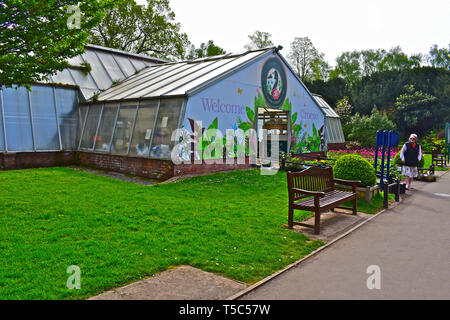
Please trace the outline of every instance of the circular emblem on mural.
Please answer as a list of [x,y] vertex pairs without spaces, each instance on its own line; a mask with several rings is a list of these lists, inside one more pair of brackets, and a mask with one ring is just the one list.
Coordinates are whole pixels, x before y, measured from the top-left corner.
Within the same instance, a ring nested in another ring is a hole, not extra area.
[[261,82],[263,94],[268,104],[273,107],[280,107],[284,102],[286,97],[287,91],[287,86],[286,73],[282,64],[280,60],[276,58],[269,58],[264,64],[262,69],[261,78]]

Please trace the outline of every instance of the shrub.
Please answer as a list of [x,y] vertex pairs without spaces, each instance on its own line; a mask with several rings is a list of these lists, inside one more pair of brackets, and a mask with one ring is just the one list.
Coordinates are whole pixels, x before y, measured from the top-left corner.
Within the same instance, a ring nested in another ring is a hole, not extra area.
[[[401,166],[403,165],[402,161],[400,157],[400,151],[393,159],[395,167],[396,166]],[[425,163],[424,154],[422,154],[422,159],[419,161],[418,166],[419,168],[423,168]]]
[[445,135],[443,139],[433,131],[429,131],[431,132],[423,138],[421,144],[423,152],[430,153],[434,150],[437,150],[438,153],[444,153],[445,143]]
[[396,126],[387,116],[379,112],[376,107],[374,107],[370,116],[365,115],[361,116],[357,113],[350,124],[351,126],[351,131],[349,135],[348,139],[359,142],[363,146],[367,147],[374,146],[376,141],[376,132],[379,130],[395,130]]
[[362,186],[372,186],[377,183],[377,179],[374,167],[365,159],[362,156],[354,154],[348,154],[341,157],[337,160],[335,165],[333,169],[335,178],[349,180],[360,180]]
[[362,147],[361,143],[357,142],[359,141],[347,141],[345,144],[346,149],[351,150],[363,148]]

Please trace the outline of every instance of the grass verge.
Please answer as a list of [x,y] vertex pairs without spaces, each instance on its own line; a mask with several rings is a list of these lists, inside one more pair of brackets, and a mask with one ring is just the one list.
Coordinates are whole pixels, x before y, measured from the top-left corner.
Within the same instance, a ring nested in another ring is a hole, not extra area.
[[[310,240],[305,236],[280,227],[287,223],[287,190],[285,173],[281,172],[274,176],[261,176],[257,170],[240,171],[203,176],[172,183],[148,187],[65,168],[52,168],[0,172],[0,299],[82,299],[168,269],[174,266],[189,265],[249,283],[254,283],[312,252],[324,243]],[[71,264],[81,267],[81,290],[68,290],[65,284],[69,275],[66,271]]]

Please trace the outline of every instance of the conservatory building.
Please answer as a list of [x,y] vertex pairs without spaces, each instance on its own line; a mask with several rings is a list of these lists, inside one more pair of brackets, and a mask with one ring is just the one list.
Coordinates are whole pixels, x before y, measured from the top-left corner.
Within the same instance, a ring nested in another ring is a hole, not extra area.
[[49,83],[32,84],[31,92],[24,88],[2,88],[0,94],[0,167],[7,169],[76,164],[163,180],[182,174],[210,172],[251,167],[250,161],[227,163],[194,161],[202,151],[192,148],[192,137],[196,128],[215,129],[218,136],[208,138],[210,142],[225,138],[230,131],[243,132],[253,129],[259,142],[270,144],[272,135],[281,151],[297,153],[322,152],[327,148],[328,127],[327,113],[320,101],[309,92],[276,48],[271,48],[180,62],[170,62],[102,47],[89,45],[84,54],[70,60],[70,67],[52,77]]

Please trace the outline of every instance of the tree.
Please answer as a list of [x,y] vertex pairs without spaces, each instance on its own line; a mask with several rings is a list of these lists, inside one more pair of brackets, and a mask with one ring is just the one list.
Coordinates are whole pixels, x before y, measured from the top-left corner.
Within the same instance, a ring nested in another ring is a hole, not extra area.
[[324,55],[317,50],[313,45],[311,41],[308,37],[297,37],[291,44],[291,50],[288,56],[288,60],[301,80],[304,81],[321,80],[327,78],[329,66],[324,59]]
[[0,2],[0,84],[9,87],[13,85],[24,85],[28,87],[28,84],[33,82],[47,80],[49,75],[61,71],[68,66],[67,60],[82,53],[87,42],[88,31],[99,23],[104,15],[103,11],[111,5],[111,0],[67,0],[63,1],[59,0],[36,1],[32,0],[8,0]]
[[259,31],[255,31],[253,34],[248,36],[251,41],[251,43],[244,46],[246,50],[254,50],[266,48],[270,47],[274,47],[274,44],[271,39],[272,35],[270,33],[266,32]]
[[352,127],[351,127],[353,107],[349,102],[349,97],[345,96],[337,102],[335,111],[340,117],[341,123],[345,138],[349,137]]
[[405,70],[420,66],[420,55],[414,55],[411,57],[402,52],[401,47],[397,46],[386,52],[382,60],[379,64],[378,72],[381,72],[390,70],[399,71]]
[[369,147],[375,145],[376,133],[379,130],[395,130],[396,128],[395,124],[385,115],[379,112],[376,107],[374,107],[370,116],[365,115],[361,116],[357,112],[350,124],[351,128],[351,132],[349,134],[349,138],[352,140],[357,141],[363,146]]
[[444,48],[439,48],[435,43],[430,49],[429,55],[427,58],[428,62],[434,67],[437,68],[441,68],[450,69],[450,44],[448,45],[448,49]]
[[195,48],[195,47],[196,46],[192,45],[191,46],[186,57],[186,59],[191,60],[199,58],[216,56],[225,54],[226,52],[225,50],[218,46],[214,44],[213,40],[209,40],[206,44],[202,43],[199,48]]
[[342,78],[334,78],[327,81],[322,80],[306,81],[304,83],[311,93],[312,92],[319,94],[331,105],[336,105],[337,101],[343,97],[349,94],[347,90],[345,82]]
[[343,78],[347,85],[350,87],[359,81],[361,77],[361,65],[360,61],[361,53],[357,51],[351,52],[343,52],[336,60],[336,65],[335,69],[330,72],[330,78],[335,78],[339,77]]
[[395,103],[396,109],[396,121],[399,126],[404,132],[402,132],[406,135],[407,131],[413,131],[420,134],[423,134],[430,130],[433,126],[433,110],[438,99],[431,95],[415,89],[414,85],[409,85],[404,87],[404,93],[397,98]]
[[376,73],[388,71],[398,71],[407,70],[415,67],[419,67],[422,59],[421,55],[413,55],[409,58],[398,46],[387,51],[383,49],[355,51],[342,53],[336,60],[336,65],[335,69],[331,71],[330,76],[332,78],[340,77],[344,79],[348,87],[351,88],[357,84],[363,77],[369,77]]
[[174,21],[175,15],[171,9],[168,0],[147,0],[147,5],[139,5],[133,0],[116,0],[117,4],[113,9],[109,10],[107,14],[100,24],[92,29],[90,39],[91,43],[135,53],[143,53],[154,57],[171,60],[175,60],[184,58],[186,49],[190,43],[186,34],[180,31],[180,24]]

